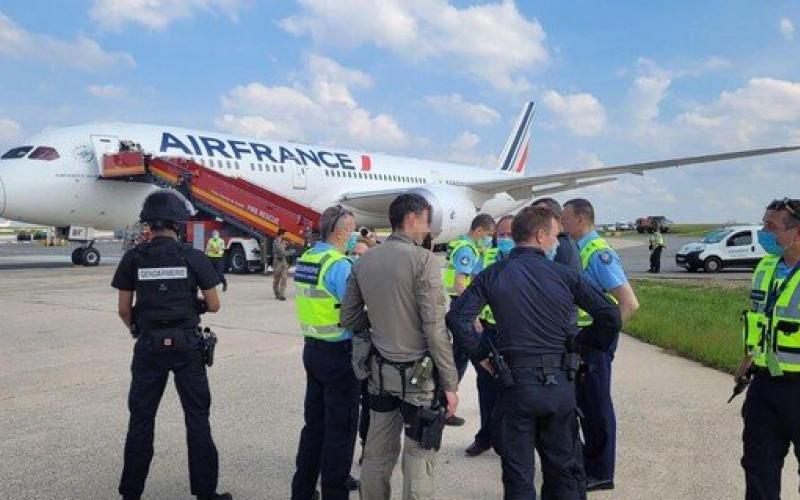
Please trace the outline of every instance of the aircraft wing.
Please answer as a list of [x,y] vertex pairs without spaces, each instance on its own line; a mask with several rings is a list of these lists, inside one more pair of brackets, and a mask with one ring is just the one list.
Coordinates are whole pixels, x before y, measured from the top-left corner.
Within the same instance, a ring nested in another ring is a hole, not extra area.
[[[533,194],[538,195],[573,189],[586,186],[588,184],[577,182],[582,179],[595,179],[613,175],[626,173],[640,175],[647,171],[671,167],[714,162],[734,159],[788,152],[800,150],[800,146],[788,146],[731,152],[699,156],[675,158],[662,160],[613,166],[546,175],[522,177],[510,177],[506,179],[496,179],[484,181],[455,183],[456,185],[465,186],[487,195],[491,195],[505,192],[517,199],[530,198]],[[537,190],[535,186],[548,186],[552,184],[557,184],[553,187],[548,187],[544,190]],[[606,179],[601,182],[607,182],[613,179]]]

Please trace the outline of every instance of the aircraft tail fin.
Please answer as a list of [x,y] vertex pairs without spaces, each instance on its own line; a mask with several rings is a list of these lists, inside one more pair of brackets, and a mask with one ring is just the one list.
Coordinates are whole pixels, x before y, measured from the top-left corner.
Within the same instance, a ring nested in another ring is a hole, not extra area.
[[497,170],[506,172],[517,175],[524,175],[528,154],[530,138],[530,131],[534,113],[534,102],[528,101],[524,106],[508,139],[501,155]]

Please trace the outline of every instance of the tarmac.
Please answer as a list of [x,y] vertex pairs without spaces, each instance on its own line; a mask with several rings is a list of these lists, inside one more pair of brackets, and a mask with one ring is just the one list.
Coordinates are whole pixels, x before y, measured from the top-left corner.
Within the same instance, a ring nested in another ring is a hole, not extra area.
[[[114,499],[119,478],[127,417],[126,402],[133,342],[116,315],[116,292],[109,287],[114,267],[108,258],[97,268],[64,266],[40,268],[34,262],[0,270],[0,488],[0,499]],[[623,335],[615,362],[614,393],[619,422],[616,490],[590,494],[590,499],[743,499],[744,480],[739,463],[741,452],[741,397],[729,405],[725,404],[733,385],[730,377]],[[222,296],[222,311],[204,319],[220,336],[215,366],[209,370],[213,396],[212,427],[220,455],[220,491],[231,491],[237,499],[288,499],[301,420],[305,377],[301,363],[302,339],[298,336],[290,284],[289,301],[279,302],[271,298],[271,280],[259,275],[229,276],[230,290]],[[474,372],[470,369],[460,388],[460,413],[468,422],[463,428],[447,428],[437,465],[437,499],[502,499],[500,460],[492,451],[473,459],[463,454],[477,430],[478,414]],[[165,393],[157,420],[155,454],[144,499],[190,499],[183,420],[177,395],[170,383]],[[785,498],[798,491],[797,463],[790,457],[784,470]],[[399,466],[393,479],[393,498],[400,498]],[[0,263],[12,260],[0,249]],[[352,474],[360,475],[357,463]]]

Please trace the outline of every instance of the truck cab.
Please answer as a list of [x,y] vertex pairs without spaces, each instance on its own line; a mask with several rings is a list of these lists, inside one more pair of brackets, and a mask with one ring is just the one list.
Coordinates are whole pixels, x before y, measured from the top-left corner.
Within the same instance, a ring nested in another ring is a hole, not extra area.
[[692,272],[702,269],[706,272],[713,273],[725,268],[733,268],[754,269],[766,253],[758,242],[757,233],[762,227],[753,225],[718,228],[706,234],[700,241],[684,245],[676,255],[676,264]]

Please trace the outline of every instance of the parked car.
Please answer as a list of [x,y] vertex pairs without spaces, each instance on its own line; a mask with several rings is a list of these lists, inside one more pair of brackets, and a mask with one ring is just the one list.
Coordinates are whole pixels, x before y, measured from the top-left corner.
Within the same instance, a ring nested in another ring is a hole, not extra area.
[[646,233],[654,233],[658,227],[663,233],[669,232],[670,229],[673,222],[662,215],[663,216],[651,216],[641,217],[636,220],[635,225],[637,232],[641,234]]
[[627,231],[632,229],[631,223],[623,221],[617,221],[615,225],[615,230],[620,231]]
[[33,233],[32,238],[34,240],[38,241],[47,239],[47,231],[43,230],[38,230]]
[[702,269],[706,272],[713,273],[725,268],[755,268],[760,260],[765,256],[766,252],[758,242],[757,232],[762,226],[733,226],[716,229],[706,234],[699,242],[685,244],[676,255],[676,264],[692,272]]
[[32,240],[32,236],[30,232],[26,231],[21,231],[17,233],[16,237],[17,241],[30,241]]

